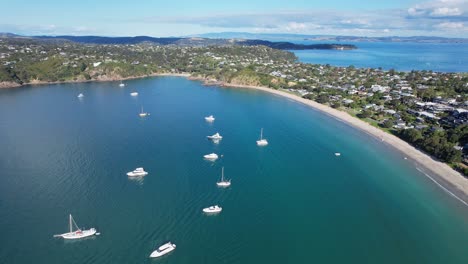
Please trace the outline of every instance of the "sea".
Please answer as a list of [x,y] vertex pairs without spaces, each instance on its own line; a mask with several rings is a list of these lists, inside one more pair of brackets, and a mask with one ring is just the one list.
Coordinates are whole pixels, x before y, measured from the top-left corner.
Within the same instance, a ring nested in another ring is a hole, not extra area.
[[[188,263],[375,263],[386,264],[441,263],[468,264],[468,208],[424,175],[415,163],[379,140],[331,117],[294,101],[260,91],[203,85],[199,82],[176,77],[155,77],[126,81],[123,88],[116,82],[103,82],[45,85],[0,90],[0,263],[25,264],[65,263],[69,264]],[[65,241],[52,235],[67,232],[70,213],[81,228],[96,228],[101,235],[75,241]],[[149,259],[151,251],[169,241],[177,245],[175,251],[159,259]],[[143,178],[132,179],[125,174],[141,166],[150,173]],[[225,178],[233,180],[231,187],[224,189],[216,187],[223,166]],[[217,204],[224,209],[217,215],[205,215],[201,209]],[[261,148],[256,145],[261,128],[270,145]],[[205,137],[218,132],[224,137],[218,145]],[[215,162],[204,160],[203,155],[214,152],[220,156]],[[217,120],[208,124],[203,117],[213,114]],[[144,118],[138,116],[142,106],[150,115]],[[139,92],[137,97],[130,96],[130,92]]]
[[[350,50],[301,50],[293,51],[300,61],[305,63],[320,64],[327,64],[335,66],[347,67],[351,65],[358,68],[380,68],[387,70],[394,69],[400,71],[425,70],[431,70],[435,72],[468,72],[468,43],[426,43],[404,42],[343,42],[342,44],[354,44],[358,49]],[[329,43],[331,42],[301,41],[291,41],[302,44],[314,44]],[[335,42],[339,44],[342,42]]]

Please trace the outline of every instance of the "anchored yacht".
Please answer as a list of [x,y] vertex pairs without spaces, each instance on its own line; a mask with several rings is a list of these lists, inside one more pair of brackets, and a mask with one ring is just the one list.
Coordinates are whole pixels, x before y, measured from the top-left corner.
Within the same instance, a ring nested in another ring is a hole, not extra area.
[[[53,236],[56,237],[62,237],[62,238],[71,240],[72,239],[79,239],[95,235],[97,231],[96,230],[95,228],[91,228],[87,230],[82,230],[78,227],[71,214],[69,216],[69,231],[68,233],[58,234]],[[77,227],[75,231],[73,231],[73,227]]]
[[224,179],[224,167],[222,167],[222,176],[220,181],[216,183],[218,187],[222,187],[225,188],[230,186],[231,184],[231,179],[227,180]]
[[206,213],[210,214],[219,213],[222,211],[222,207],[217,206],[219,205],[213,205],[215,206],[211,206],[203,209],[203,212]]
[[154,251],[150,254],[150,258],[154,258],[163,256],[163,255],[167,254],[172,251],[175,250],[176,246],[176,245],[170,242],[167,243],[161,246],[156,250]]
[[215,120],[214,116],[213,115],[209,115],[211,116],[205,117],[205,120],[208,122],[214,122]]
[[144,170],[141,166],[140,168],[137,168],[133,171],[127,173],[127,175],[130,177],[134,177],[145,176],[149,173],[145,171]]
[[265,139],[263,139],[263,127],[261,130],[260,139],[256,141],[257,145],[260,146],[264,146],[268,145],[268,141]]
[[223,137],[218,133],[213,134],[215,135],[207,136],[208,139],[215,140],[221,140]]
[[130,93],[130,95],[134,97],[138,96],[138,92],[134,92]]
[[212,153],[210,154],[204,155],[204,158],[208,160],[215,161],[217,158],[218,160],[218,155],[214,153]]

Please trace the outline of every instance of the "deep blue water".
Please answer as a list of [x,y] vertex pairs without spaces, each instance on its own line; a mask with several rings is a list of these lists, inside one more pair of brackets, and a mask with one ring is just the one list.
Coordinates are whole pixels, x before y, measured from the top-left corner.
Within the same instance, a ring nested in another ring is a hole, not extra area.
[[[345,50],[341,51],[333,50],[311,50],[293,51],[301,62],[317,64],[329,64],[335,66],[342,66],[346,67],[352,65],[359,68],[382,68],[387,70],[392,69],[403,71],[420,70],[431,70],[441,72],[468,72],[468,44],[464,43],[404,43],[376,42],[346,42],[346,44],[354,44],[359,48],[355,50]],[[304,41],[303,43],[320,43],[318,42],[308,42]]]
[[[5,90],[0,91],[0,254],[0,263],[75,263],[79,264],[158,263],[328,263],[441,263],[468,264],[468,215],[466,206],[454,199],[417,171],[413,163],[381,142],[337,120],[290,100],[258,91],[233,88],[208,87],[182,78],[163,77],[128,81],[126,88],[119,88],[117,83],[91,83],[48,85]],[[80,226],[97,228],[102,235],[81,241],[65,242],[51,235],[67,231],[67,217],[71,212]],[[169,240],[177,244],[177,250],[162,259],[150,260],[148,256],[156,246]],[[130,180],[126,172],[142,165],[149,173],[143,180]],[[232,187],[224,190],[215,187],[223,165],[226,177],[232,179]],[[220,215],[209,217],[200,211],[211,204],[220,204],[224,209]],[[261,127],[270,144],[263,148],[256,147]],[[214,163],[204,161],[202,155],[213,152],[224,156]],[[224,139],[216,146],[205,137],[219,131]],[[152,114],[145,119],[138,116],[141,105]],[[212,124],[206,123],[203,117],[214,114],[217,120]],[[138,90],[139,96],[135,98],[128,94]],[[79,93],[86,95],[82,100],[76,98]],[[333,155],[338,151],[342,153],[341,158]]]

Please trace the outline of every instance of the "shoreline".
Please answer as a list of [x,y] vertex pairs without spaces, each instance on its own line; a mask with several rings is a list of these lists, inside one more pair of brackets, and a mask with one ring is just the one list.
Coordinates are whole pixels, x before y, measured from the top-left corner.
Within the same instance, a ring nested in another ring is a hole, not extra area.
[[[344,112],[316,102],[311,100],[305,99],[293,94],[266,87],[227,83],[213,79],[208,79],[198,76],[194,76],[188,73],[153,73],[153,74],[142,76],[132,76],[123,78],[112,78],[85,80],[77,80],[61,82],[43,82],[31,83],[7,87],[2,87],[0,84],[0,89],[17,88],[25,86],[31,86],[49,84],[74,83],[97,82],[113,82],[152,77],[162,77],[166,76],[177,77],[183,77],[195,81],[199,81],[208,86],[215,86],[233,88],[239,88],[257,90],[284,97],[305,105],[339,120],[381,141],[390,147],[402,153],[403,157],[407,157],[409,161],[414,161],[417,170],[418,170],[446,192],[468,207],[468,181],[465,177],[445,163],[435,160],[429,155],[422,152],[401,139]],[[425,169],[422,171],[417,165]],[[425,171],[430,171],[430,175]]]
[[257,90],[281,96],[295,101],[310,107],[339,120],[357,129],[362,131],[386,144],[389,147],[391,147],[403,154],[402,158],[407,157],[409,161],[414,161],[415,165],[419,165],[423,170],[417,166],[415,168],[427,177],[446,192],[468,207],[468,181],[465,177],[445,163],[436,160],[412,146],[408,143],[397,137],[371,125],[342,111],[330,107],[292,94],[270,88],[257,86],[241,85],[222,83],[220,86],[232,88],[240,88]]

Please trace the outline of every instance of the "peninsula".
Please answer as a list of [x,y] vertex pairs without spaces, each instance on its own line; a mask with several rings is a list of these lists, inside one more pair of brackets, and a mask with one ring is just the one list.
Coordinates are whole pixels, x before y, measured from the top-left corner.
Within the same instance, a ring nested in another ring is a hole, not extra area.
[[138,44],[84,44],[65,40],[10,37],[0,38],[0,87],[16,87],[32,84],[63,82],[108,81],[159,75],[180,75],[202,80],[208,84],[254,87],[287,96],[333,115],[381,139],[404,152],[408,156],[445,180],[445,186],[450,185],[460,192],[468,194],[467,180],[448,166],[468,175],[468,75],[464,73],[447,73],[427,71],[400,72],[393,70],[386,71],[379,69],[344,67],[299,63],[293,53],[261,45],[166,45],[145,42]]

